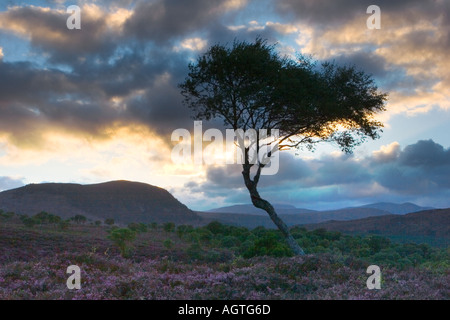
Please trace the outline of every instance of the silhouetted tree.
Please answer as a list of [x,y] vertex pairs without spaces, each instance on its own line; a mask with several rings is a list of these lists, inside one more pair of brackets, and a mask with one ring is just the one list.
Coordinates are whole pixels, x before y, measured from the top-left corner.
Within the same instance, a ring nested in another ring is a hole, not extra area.
[[76,216],[75,214],[75,216],[71,218],[71,220],[78,224],[86,223],[87,219],[85,216],[77,214]]
[[108,225],[114,225],[115,222],[114,219],[110,218],[108,218],[104,220],[104,223]]
[[175,229],[175,224],[172,222],[168,222],[163,224],[163,230],[167,232],[173,232]]
[[119,248],[120,252],[123,257],[127,257],[129,252],[131,243],[135,240],[136,236],[136,232],[127,228],[119,228],[114,230],[110,233],[109,237]]
[[[195,112],[195,118],[201,120],[221,118],[227,128],[247,130],[255,128],[257,135],[260,129],[279,129],[280,138],[269,146],[270,150],[267,154],[269,158],[278,150],[283,150],[305,146],[313,150],[315,144],[323,141],[336,143],[343,151],[348,152],[367,138],[377,139],[383,124],[373,118],[374,114],[383,111],[387,95],[379,91],[372,77],[352,66],[339,66],[333,63],[323,63],[319,65],[309,57],[299,55],[297,60],[277,54],[274,45],[268,45],[264,40],[257,38],[253,43],[236,41],[231,46],[214,45],[194,63],[189,64],[189,73],[184,82],[179,85],[185,104]],[[244,155],[242,175],[254,206],[265,210],[283,234],[294,253],[299,255],[304,253],[270,203],[260,197],[257,187],[265,161],[249,161],[250,146],[241,145]],[[258,135],[256,149],[258,153],[262,145]]]

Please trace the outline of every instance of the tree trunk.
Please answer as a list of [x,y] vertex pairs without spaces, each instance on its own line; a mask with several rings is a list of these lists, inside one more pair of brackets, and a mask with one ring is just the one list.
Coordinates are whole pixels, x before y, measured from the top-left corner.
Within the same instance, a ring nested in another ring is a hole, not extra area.
[[262,209],[267,212],[271,219],[282,233],[284,236],[290,248],[291,248],[295,255],[303,255],[305,254],[302,248],[298,244],[295,239],[291,235],[288,227],[280,217],[279,217],[274,208],[268,201],[261,198],[257,190],[257,185],[259,178],[260,171],[258,170],[257,175],[254,180],[251,180],[250,175],[250,166],[248,164],[244,164],[243,167],[244,168],[243,173],[245,183],[248,190],[249,190],[252,202],[255,207]]

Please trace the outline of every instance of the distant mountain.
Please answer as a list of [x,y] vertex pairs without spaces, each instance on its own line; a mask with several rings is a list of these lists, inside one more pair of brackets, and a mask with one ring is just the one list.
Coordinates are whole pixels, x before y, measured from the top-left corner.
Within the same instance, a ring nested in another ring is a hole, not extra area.
[[[369,208],[347,208],[349,209],[344,209],[329,211],[314,211],[291,214],[283,214],[284,211],[279,210],[279,215],[288,226],[317,223],[332,220],[349,220],[365,218],[372,216],[389,215],[390,213],[385,211]],[[212,220],[216,220],[223,223],[242,226],[249,228],[254,228],[258,226],[263,226],[267,228],[277,228],[265,212],[265,215],[253,214],[232,213],[212,212],[198,212],[199,215],[205,219]]]
[[381,202],[379,203],[375,203],[362,206],[362,207],[367,208],[373,208],[386,211],[389,212],[393,214],[404,214],[422,211],[425,210],[431,210],[436,208],[430,207],[422,207],[412,203],[406,203],[400,204]]
[[[217,208],[208,211],[208,212],[225,213],[241,214],[258,215],[262,215],[266,216],[268,214],[263,210],[255,207],[251,204],[243,204],[239,205],[235,205]],[[315,210],[303,209],[296,208],[295,206],[283,204],[273,204],[274,208],[276,209],[279,214],[290,214],[305,213],[316,212]]]
[[67,218],[80,214],[94,220],[112,218],[121,223],[138,222],[168,222],[196,224],[201,223],[201,218],[170,194],[167,190],[147,184],[127,181],[113,181],[104,183],[88,185],[56,183],[32,184],[0,193],[0,209],[23,214],[33,215],[41,211],[46,211]]
[[[393,203],[381,202],[355,207],[351,207],[335,210],[320,211],[298,208],[288,205],[275,204],[274,206],[278,214],[285,222],[288,226],[319,223],[332,220],[341,221],[356,220],[371,217],[383,216],[392,214],[401,215],[435,208],[423,207],[410,203],[397,204]],[[208,220],[214,219],[224,223],[243,226],[250,228],[261,226],[268,228],[275,228],[275,226],[268,216],[266,212],[257,208],[250,204],[237,205],[213,209],[207,212],[198,213],[199,215]]]
[[425,236],[450,239],[450,208],[448,209],[438,209],[416,212],[403,215],[388,215],[348,221],[331,221],[305,226],[310,229],[324,228],[328,230],[337,231],[348,233],[368,233],[384,235],[394,235],[406,237],[411,236]]
[[[362,218],[359,213],[360,211],[364,216],[371,216],[371,214],[367,215],[370,209],[375,209],[372,215],[375,216],[379,215],[380,211],[393,214],[404,214],[426,210],[435,209],[431,207],[423,207],[410,203],[397,204],[393,203],[381,202],[355,207],[351,207],[335,210],[318,211],[309,209],[297,208],[295,206],[282,204],[274,204],[274,207],[279,215],[284,215],[312,213],[335,213],[343,214],[347,211],[350,215],[355,212],[355,215],[350,217],[350,219],[355,219]],[[266,216],[267,214],[264,210],[256,208],[251,204],[242,204],[240,205],[236,205],[217,208],[208,211],[207,212],[257,215]],[[344,219],[336,219],[340,221]]]

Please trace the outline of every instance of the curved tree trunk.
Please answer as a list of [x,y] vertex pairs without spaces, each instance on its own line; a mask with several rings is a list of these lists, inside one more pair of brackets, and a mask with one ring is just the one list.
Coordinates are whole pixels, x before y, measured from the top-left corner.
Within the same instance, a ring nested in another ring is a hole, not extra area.
[[259,178],[261,168],[259,167],[255,178],[251,181],[250,175],[250,171],[251,165],[245,163],[243,166],[244,169],[242,173],[244,178],[245,184],[250,194],[253,205],[258,208],[262,209],[267,212],[271,219],[282,233],[284,236],[290,248],[291,248],[295,255],[303,255],[305,254],[302,248],[298,244],[295,239],[291,235],[288,227],[280,217],[279,217],[274,208],[268,201],[261,198],[257,190],[257,185]]

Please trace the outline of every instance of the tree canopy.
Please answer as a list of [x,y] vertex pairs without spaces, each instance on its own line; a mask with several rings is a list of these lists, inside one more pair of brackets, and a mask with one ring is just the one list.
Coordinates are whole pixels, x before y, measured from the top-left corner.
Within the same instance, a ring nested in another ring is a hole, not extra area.
[[193,110],[197,119],[221,118],[226,126],[235,129],[280,129],[280,149],[305,145],[310,146],[321,141],[334,141],[345,151],[349,152],[368,137],[376,139],[383,124],[373,118],[374,114],[383,111],[387,95],[378,91],[376,84],[371,76],[353,66],[340,66],[329,61],[319,64],[310,57],[299,55],[296,60],[277,54],[275,45],[269,45],[263,40],[258,38],[252,43],[235,41],[232,46],[214,45],[194,63],[190,63],[188,78],[180,85],[185,104]]

